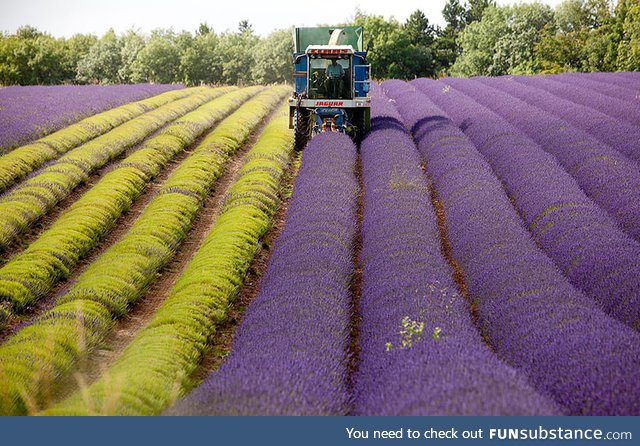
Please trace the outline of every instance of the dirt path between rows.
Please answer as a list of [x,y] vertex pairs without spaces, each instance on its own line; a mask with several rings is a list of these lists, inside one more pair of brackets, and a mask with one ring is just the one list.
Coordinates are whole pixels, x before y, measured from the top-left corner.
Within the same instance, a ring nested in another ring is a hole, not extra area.
[[360,332],[362,321],[362,317],[360,311],[361,289],[363,270],[361,260],[361,255],[363,239],[362,234],[362,228],[364,205],[364,186],[362,174],[362,160],[359,153],[355,171],[359,187],[357,203],[356,218],[357,222],[356,231],[352,252],[352,260],[354,267],[354,274],[351,283],[351,318],[349,327],[350,333],[350,337],[347,387],[350,394],[353,394],[356,376],[359,368],[360,356]]
[[441,252],[451,267],[453,271],[452,277],[457,286],[458,291],[467,303],[469,312],[473,323],[477,329],[488,348],[495,353],[495,349],[490,343],[482,325],[477,303],[470,297],[462,268],[455,258],[452,248],[448,233],[446,213],[443,205],[433,184],[431,176],[427,174],[426,164],[422,162],[421,166],[423,171],[427,177],[429,188],[431,192],[431,200],[436,216],[438,229],[440,234],[441,244]]

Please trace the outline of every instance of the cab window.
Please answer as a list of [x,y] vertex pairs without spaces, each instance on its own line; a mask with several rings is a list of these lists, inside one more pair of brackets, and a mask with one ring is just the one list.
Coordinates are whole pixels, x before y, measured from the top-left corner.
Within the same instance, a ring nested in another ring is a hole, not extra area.
[[[312,99],[325,99],[330,98],[351,99],[351,95],[350,58],[340,59],[342,58],[310,58],[309,71],[309,81],[308,96]],[[334,68],[327,69],[332,64],[332,60],[335,60],[337,66],[339,64],[342,68],[343,74],[341,78],[336,79],[336,73],[340,71]]]

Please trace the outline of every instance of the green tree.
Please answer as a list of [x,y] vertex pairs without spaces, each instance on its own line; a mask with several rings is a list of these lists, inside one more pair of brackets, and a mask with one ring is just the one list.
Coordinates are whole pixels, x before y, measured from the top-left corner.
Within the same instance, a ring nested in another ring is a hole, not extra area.
[[394,78],[405,79],[414,77],[413,73],[416,67],[411,43],[407,34],[403,32],[401,24],[393,18],[386,20],[383,16],[369,15],[357,11],[354,23],[358,26],[364,26],[367,37],[368,61],[372,67],[372,78],[377,79]]
[[482,20],[483,15],[485,10],[490,6],[496,6],[495,0],[467,0],[466,19],[467,24],[478,21]]
[[434,59],[434,46],[437,36],[437,29],[429,23],[428,19],[420,10],[416,10],[407,20],[402,27],[401,32],[405,34],[410,43],[409,51],[413,54],[407,64],[408,67],[413,66],[412,73],[407,73],[407,78],[414,77],[435,77],[439,67]]
[[16,31],[15,35],[3,35],[0,44],[0,82],[5,85],[12,84],[28,85],[61,83],[64,79],[65,72],[64,65],[64,59],[63,42],[55,39],[48,34],[41,32],[32,26],[23,26]]
[[78,62],[77,74],[76,79],[82,83],[90,83],[113,84],[120,82],[118,71],[122,64],[122,44],[116,35],[113,29],[110,29],[90,49],[88,53]]
[[191,46],[185,49],[182,53],[180,59],[180,71],[183,82],[189,85],[196,85],[201,83],[216,84],[222,82],[222,59],[219,50],[219,38],[214,32],[210,31],[205,33],[201,32],[202,25],[194,39]]
[[[584,61],[584,47],[589,34],[581,29],[575,31],[565,32],[556,32],[556,28],[552,25],[548,25],[541,31],[541,37],[535,48],[535,56],[539,69],[543,73],[557,73],[569,71],[583,71]],[[564,29],[574,29],[568,27]]]
[[144,37],[134,30],[129,30],[120,38],[121,46],[121,63],[118,69],[118,78],[121,83],[130,83],[134,81],[134,69],[139,52],[144,48],[146,43]]
[[443,74],[454,62],[459,54],[460,50],[457,40],[459,32],[466,26],[466,10],[459,0],[448,0],[442,11],[446,24],[445,28],[438,33],[438,37],[434,46],[434,59],[439,71]]
[[196,36],[200,36],[214,33],[214,30],[206,22],[202,22],[199,26],[197,31],[196,32]]
[[503,74],[504,66],[498,61],[494,61],[494,55],[502,35],[508,35],[509,32],[505,9],[493,7],[486,12],[482,21],[469,24],[460,34],[457,42],[461,48],[461,53],[451,68],[451,74],[461,76],[470,76],[482,74],[496,75]]
[[591,23],[591,19],[584,0],[566,0],[557,6],[555,12],[555,22],[559,33],[565,33],[577,32],[590,27]]
[[412,44],[418,46],[428,47],[432,45],[436,38],[437,31],[435,27],[429,23],[429,21],[422,11],[416,9],[408,18],[403,26],[404,31]]
[[496,5],[494,0],[473,0],[463,3],[459,0],[447,0],[442,12],[446,25],[444,29],[438,33],[437,39],[433,48],[435,63],[439,72],[444,73],[454,64],[461,52],[461,48],[459,40],[460,33],[464,30],[467,25],[478,21],[482,19],[484,12],[487,7]]
[[616,16],[619,20],[622,29],[621,36],[617,49],[616,69],[622,71],[640,71],[640,3],[632,0],[621,0],[616,11]]
[[253,64],[251,72],[253,81],[257,84],[267,84],[276,83],[293,82],[292,75],[292,54],[293,48],[292,29],[274,31],[257,43],[253,49]]
[[139,51],[135,60],[132,65],[132,70],[131,79],[136,82],[170,83],[175,82],[179,79],[180,59],[180,51],[175,33],[171,30],[161,29],[155,29],[144,47]]
[[622,28],[617,17],[613,14],[609,0],[566,0],[555,9],[555,29],[550,28],[543,30],[541,38],[536,48],[536,55],[539,66],[543,72],[582,71],[610,71],[615,70],[619,43],[622,38]]
[[535,55],[536,46],[540,40],[544,28],[553,22],[553,12],[550,7],[537,3],[502,7],[489,6],[484,12],[482,20],[468,24],[460,35],[460,41],[462,52],[451,69],[452,74],[464,76],[481,75],[499,75],[511,73],[534,73],[539,69]]
[[245,34],[245,33],[249,34],[253,34],[253,28],[251,24],[250,24],[248,20],[243,20],[239,22],[238,29],[238,33],[241,34]]
[[467,10],[464,5],[460,3],[460,0],[448,0],[443,9],[442,13],[446,24],[446,28],[448,28],[455,32],[462,31],[466,25],[468,16]]
[[219,53],[222,61],[222,83],[236,85],[244,85],[252,83],[252,68],[254,64],[253,55],[253,49],[257,44],[259,39],[253,32],[251,25],[245,21],[239,23],[238,31],[234,32],[225,32],[220,35]]
[[65,81],[71,82],[75,80],[79,63],[89,52],[92,46],[96,44],[98,40],[96,36],[92,34],[76,34],[67,39],[62,39],[63,49],[63,63],[64,77]]
[[14,36],[8,35],[0,34],[0,85],[8,85],[19,84],[20,69],[14,58],[15,50],[18,45],[18,39]]

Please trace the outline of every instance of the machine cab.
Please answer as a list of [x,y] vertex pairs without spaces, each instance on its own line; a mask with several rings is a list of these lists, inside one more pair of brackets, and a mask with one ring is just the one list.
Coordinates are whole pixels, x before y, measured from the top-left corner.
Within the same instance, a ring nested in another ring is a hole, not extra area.
[[[294,35],[295,50],[294,57],[294,75],[295,87],[294,96],[299,96],[310,99],[350,99],[366,97],[369,89],[370,75],[370,67],[366,61],[366,53],[363,49],[363,32],[362,27],[351,27],[337,28],[322,27],[318,28],[296,28]],[[337,73],[341,74],[337,80]]]
[[318,45],[308,47],[306,52],[308,60],[309,72],[307,90],[307,97],[311,99],[353,99],[353,94],[351,70],[354,50],[350,45],[341,45],[329,46]]
[[289,127],[294,129],[295,137],[295,147],[301,149],[309,138],[318,133],[327,131],[347,133],[358,143],[370,127],[370,100],[368,96],[370,81],[370,67],[366,60],[367,53],[363,47],[363,28],[359,26],[337,28],[326,27],[306,28],[294,28],[294,93],[289,99]]

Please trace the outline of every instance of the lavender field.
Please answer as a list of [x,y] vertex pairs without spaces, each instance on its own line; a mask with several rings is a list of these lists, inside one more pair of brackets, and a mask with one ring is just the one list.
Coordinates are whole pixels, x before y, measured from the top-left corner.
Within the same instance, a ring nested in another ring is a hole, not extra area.
[[372,86],[372,127],[358,148],[345,134],[325,133],[312,138],[302,152],[295,152],[285,102],[290,87],[198,87],[165,92],[94,116],[91,126],[67,127],[0,157],[0,414],[62,415],[640,415],[640,77],[626,72],[529,76],[388,80]]
[[0,88],[0,154],[8,151],[12,148],[60,129],[83,118],[129,102],[142,99],[178,88],[184,88],[179,84],[166,85],[158,84],[138,84],[136,85],[91,85],[75,86],[71,85],[49,86],[10,86]]

